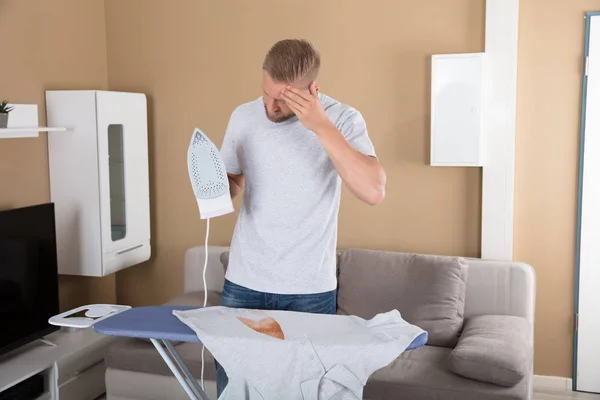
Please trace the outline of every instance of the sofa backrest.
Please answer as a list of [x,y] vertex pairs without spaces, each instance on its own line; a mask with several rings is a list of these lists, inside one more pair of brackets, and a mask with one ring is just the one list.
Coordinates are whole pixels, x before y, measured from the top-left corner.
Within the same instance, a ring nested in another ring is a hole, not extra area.
[[338,264],[338,313],[370,319],[381,313],[396,309],[400,312],[404,320],[420,327],[428,332],[428,344],[439,346],[454,347],[459,339],[463,326],[468,265],[463,258],[447,256],[430,255],[363,249],[345,249],[339,253]]
[[[187,249],[185,254],[184,263],[184,292],[187,293],[203,290],[203,269],[205,261],[205,250],[204,246],[195,246]],[[220,293],[222,292],[224,281],[224,272],[221,260],[221,255],[225,252],[229,250],[228,246],[211,246],[208,246],[208,263],[206,275],[207,287],[209,291]]]
[[[473,258],[464,258],[468,265],[468,272],[465,297],[464,314],[465,319],[475,315],[493,314],[498,315],[512,315],[524,317],[531,323],[533,329],[535,306],[536,286],[534,270],[530,265],[520,262],[485,260]],[[184,265],[184,290],[186,293],[203,290],[203,268],[205,257],[204,246],[191,247],[186,251]],[[224,281],[224,273],[221,257],[222,253],[229,250],[229,246],[209,246],[208,257],[208,266],[206,276],[207,284],[209,291],[221,292]]]

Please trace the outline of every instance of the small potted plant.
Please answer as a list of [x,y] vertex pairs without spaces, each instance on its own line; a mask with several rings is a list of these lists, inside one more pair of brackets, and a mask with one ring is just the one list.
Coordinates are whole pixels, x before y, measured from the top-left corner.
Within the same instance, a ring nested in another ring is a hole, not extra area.
[[8,104],[8,101],[4,100],[4,101],[0,102],[0,128],[6,128],[8,123],[8,116],[9,112],[13,110],[13,107]]

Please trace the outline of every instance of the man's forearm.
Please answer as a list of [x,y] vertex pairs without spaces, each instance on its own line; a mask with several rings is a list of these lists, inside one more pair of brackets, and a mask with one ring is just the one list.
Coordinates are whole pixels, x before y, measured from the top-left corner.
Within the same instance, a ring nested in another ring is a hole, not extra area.
[[381,202],[385,195],[386,175],[385,171],[376,158],[361,153],[352,146],[348,142],[340,131],[331,122],[326,124],[321,128],[316,131],[318,138],[332,161],[342,180],[348,188],[356,197],[370,205],[375,205]]

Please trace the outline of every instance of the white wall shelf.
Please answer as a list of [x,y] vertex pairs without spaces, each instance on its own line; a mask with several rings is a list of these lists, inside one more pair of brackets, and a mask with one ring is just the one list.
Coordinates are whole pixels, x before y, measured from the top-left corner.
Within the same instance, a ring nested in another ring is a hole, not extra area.
[[40,132],[57,132],[66,131],[69,129],[65,127],[21,127],[19,128],[0,128],[0,138],[17,138],[34,137],[38,137]]
[[40,132],[57,132],[70,130],[65,127],[48,127],[38,126],[38,108],[36,104],[10,104],[13,108],[9,115],[7,128],[0,128],[0,139],[7,138],[21,138],[38,137]]

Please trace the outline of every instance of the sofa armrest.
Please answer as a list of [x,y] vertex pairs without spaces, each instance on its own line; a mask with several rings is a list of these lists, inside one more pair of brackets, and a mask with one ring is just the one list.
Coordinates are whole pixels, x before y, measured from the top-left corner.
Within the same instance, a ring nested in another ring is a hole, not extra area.
[[469,275],[467,283],[465,309],[465,318],[478,315],[510,315],[523,317],[527,319],[533,328],[534,321],[536,290],[536,281],[535,272],[531,265],[522,262],[467,258],[469,266]]
[[[184,293],[203,291],[203,270],[205,259],[205,250],[204,246],[198,246],[187,249],[184,262]],[[224,272],[220,257],[223,252],[229,250],[229,246],[208,246],[208,262],[206,275],[207,287],[209,292],[214,292],[221,293],[223,288],[224,280]]]
[[456,346],[452,351],[449,357],[449,367],[451,371],[463,377],[504,386],[513,386],[520,382],[524,377],[532,373],[533,361],[533,343],[531,339],[531,330],[529,322],[523,317],[500,315],[483,315],[469,318],[466,322],[462,333]]

